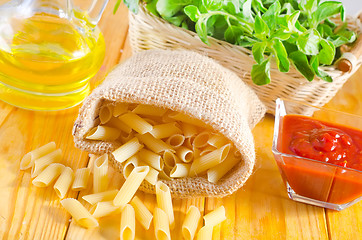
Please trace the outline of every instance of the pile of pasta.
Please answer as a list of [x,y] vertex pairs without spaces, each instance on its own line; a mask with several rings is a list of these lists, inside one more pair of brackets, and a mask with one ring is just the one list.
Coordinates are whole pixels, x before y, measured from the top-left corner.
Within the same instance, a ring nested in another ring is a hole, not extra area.
[[93,128],[85,135],[85,139],[99,141],[117,142],[122,145],[112,152],[113,158],[122,165],[124,178],[127,178],[131,171],[138,166],[150,166],[150,171],[146,179],[150,184],[155,185],[158,179],[170,180],[174,178],[179,178],[201,176],[205,176],[209,182],[214,183],[218,181],[237,164],[241,161],[241,156],[232,143],[222,135],[214,131],[208,126],[200,120],[192,118],[182,113],[149,105],[137,104],[118,103],[115,105],[110,103],[102,106],[99,112],[99,125]]
[[[175,229],[175,224],[172,200],[170,190],[168,186],[160,181],[155,183],[157,207],[151,212],[136,195],[138,189],[149,173],[151,168],[148,166],[138,166],[132,169],[124,183],[120,189],[108,190],[109,177],[108,155],[104,154],[98,157],[93,156],[95,159],[92,168],[82,168],[77,170],[75,174],[71,168],[59,163],[61,159],[61,150],[56,148],[55,143],[51,142],[26,154],[21,161],[20,166],[21,171],[31,168],[32,183],[38,187],[46,187],[55,182],[53,186],[59,198],[63,199],[60,202],[78,224],[87,228],[99,227],[98,219],[102,217],[114,214],[121,214],[120,233],[120,240],[126,240],[135,239],[136,227],[136,219],[144,229],[148,230],[153,220],[155,239],[171,240],[171,235],[170,230]],[[182,234],[185,239],[194,239],[196,235],[198,239],[212,239],[213,227],[221,223],[226,219],[225,208],[222,206],[212,211],[204,216],[204,225],[198,230],[199,223],[201,219],[201,214],[198,208],[194,206],[190,206],[188,210],[182,226]],[[64,198],[70,188],[77,191],[87,188],[90,180],[91,172],[93,172],[93,194],[84,195],[82,199],[92,205],[91,211],[75,198]]]

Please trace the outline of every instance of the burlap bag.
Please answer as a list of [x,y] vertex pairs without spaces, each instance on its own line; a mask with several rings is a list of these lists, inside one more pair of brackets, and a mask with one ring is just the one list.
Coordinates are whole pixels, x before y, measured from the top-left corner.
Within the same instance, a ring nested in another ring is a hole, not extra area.
[[[224,196],[232,193],[242,186],[252,173],[255,161],[254,143],[251,130],[264,114],[266,110],[252,90],[245,85],[242,80],[233,73],[209,58],[193,52],[185,51],[150,50],[139,53],[114,69],[100,86],[94,90],[90,96],[85,100],[75,123],[73,133],[76,147],[94,154],[99,154],[112,151],[120,145],[114,142],[103,142],[84,139],[84,135],[93,127],[99,123],[98,116],[100,107],[105,103],[114,102],[121,102],[149,104],[181,112],[201,120],[231,140],[240,151],[243,161],[215,184],[208,182],[206,178],[202,177],[175,179],[171,181],[161,180],[169,186],[173,197],[218,196]],[[140,189],[146,192],[154,192],[154,186],[144,182]],[[113,159],[111,161],[116,168],[122,169],[118,162]]]

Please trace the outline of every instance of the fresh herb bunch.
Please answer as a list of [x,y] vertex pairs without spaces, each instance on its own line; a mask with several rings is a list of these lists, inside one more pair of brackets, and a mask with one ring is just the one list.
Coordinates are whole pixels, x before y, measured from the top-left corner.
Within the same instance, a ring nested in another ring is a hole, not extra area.
[[[339,46],[354,42],[357,34],[347,29],[347,25],[344,21],[344,8],[342,3],[334,1],[305,0],[173,0],[145,0],[146,8],[152,13],[168,21],[173,24],[196,32],[202,41],[208,45],[208,36],[251,49],[256,63],[251,68],[251,76],[254,83],[258,85],[270,84],[270,61],[274,58],[280,72],[289,72],[290,61],[295,67],[307,80],[312,81],[316,75],[326,81],[331,82],[332,78],[318,67],[322,65],[331,65],[340,55]],[[139,0],[123,0],[130,10],[137,13]],[[344,24],[338,26],[330,19],[339,15]]]

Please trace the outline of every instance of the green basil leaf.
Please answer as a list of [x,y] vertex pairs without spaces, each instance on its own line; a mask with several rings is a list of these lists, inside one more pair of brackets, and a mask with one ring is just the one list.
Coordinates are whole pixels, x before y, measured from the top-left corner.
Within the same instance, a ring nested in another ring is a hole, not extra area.
[[241,35],[238,42],[239,42],[238,45],[244,47],[248,47],[248,48],[253,46],[254,44],[258,42],[258,41],[254,39],[247,36],[245,36]]
[[283,43],[283,44],[288,54],[289,57],[290,53],[297,51],[298,51],[298,49],[296,45],[295,46],[295,42],[290,43],[289,40],[284,42]]
[[320,44],[322,48],[319,53],[319,61],[321,64],[330,65],[331,65],[334,59],[335,55],[335,48],[332,42],[328,41],[329,40],[322,39],[320,42]]
[[323,24],[319,24],[317,28],[317,29],[321,36],[325,38],[329,36],[333,36],[334,35],[333,30],[334,29],[330,28],[332,27],[324,23]]
[[208,18],[200,18],[196,23],[195,28],[196,32],[200,38],[204,43],[209,44],[208,37],[207,39],[208,35],[207,22]]
[[202,0],[203,5],[204,5],[207,10],[212,10],[213,12],[213,10],[217,11],[221,9],[222,9],[222,3],[223,5],[222,1],[218,0]]
[[268,58],[265,60],[260,64],[254,64],[252,68],[251,75],[253,82],[257,85],[264,85],[270,83],[270,58]]
[[254,19],[252,13],[252,8],[251,10],[252,4],[252,0],[246,0],[243,5],[242,8],[242,13],[245,19],[250,22],[254,22]]
[[329,75],[325,72],[324,71],[319,69],[319,60],[318,56],[313,56],[310,61],[310,65],[312,68],[315,74],[320,78],[325,81],[329,82],[333,82],[333,80],[330,75]]
[[291,3],[287,2],[283,4],[281,11],[281,13],[285,13],[286,15],[290,15],[291,13],[295,11],[295,10]]
[[226,30],[224,34],[224,37],[226,41],[232,43],[232,44],[239,43],[240,41],[240,36],[243,35],[244,32],[243,29],[238,26],[230,25]]
[[308,13],[311,13],[317,10],[318,2],[317,0],[301,0],[299,4],[299,8],[304,11]]
[[268,9],[264,7],[262,0],[253,0],[252,3],[252,7],[254,10],[254,12],[259,13],[257,12],[265,13],[267,10]]
[[[123,0],[124,4],[126,5],[129,10],[136,14],[138,13],[138,6],[139,0]],[[117,10],[118,9],[121,2],[121,0],[118,0],[116,3],[115,7],[114,8],[113,13],[115,14]]]
[[183,7],[193,2],[191,1],[193,0],[158,0],[156,4],[156,8],[158,12],[160,15],[161,16],[166,18],[174,16],[176,13],[183,9]]
[[279,29],[273,33],[273,34],[269,37],[273,39],[278,39],[283,41],[289,39],[291,35],[291,33],[287,32],[283,29]]
[[315,26],[319,23],[328,18],[334,16],[339,13],[341,14],[341,18],[343,22],[344,20],[344,8],[342,3],[341,2],[331,1],[325,1],[320,4],[315,12],[313,13],[314,25]]
[[312,68],[309,64],[307,57],[303,52],[299,51],[295,51],[290,54],[289,57],[292,60],[293,64],[298,71],[309,81],[312,81],[314,78],[315,74]]
[[223,9],[227,11],[229,13],[233,15],[237,15],[240,11],[240,1],[236,0],[227,0],[223,1]]
[[157,1],[151,1],[146,4],[146,8],[149,12],[158,17],[160,17],[157,11],[156,6]]
[[255,43],[252,48],[252,53],[255,60],[258,64],[261,64],[263,62],[264,58],[264,54],[267,44],[264,42],[257,42],[259,43]]
[[337,24],[327,18],[327,19],[324,20],[324,24],[326,24],[332,28],[333,29],[335,29],[337,26]]
[[299,21],[298,20],[295,24],[295,29],[299,30],[298,31],[303,33],[307,31],[307,29],[301,25]]
[[260,16],[256,16],[254,25],[255,33],[260,36],[256,36],[261,39],[265,39],[269,34],[270,31],[268,26],[265,22]]
[[180,15],[176,16],[170,17],[165,17],[164,19],[176,26],[181,26],[181,25],[185,20],[187,17],[184,15]]
[[293,31],[297,30],[295,26],[296,26],[296,22],[297,22],[300,15],[300,11],[296,11],[294,12],[289,16],[287,16],[287,26],[289,30],[289,31]]
[[270,30],[272,30],[276,29],[277,25],[277,17],[280,13],[281,7],[279,1],[275,1],[262,16],[262,18],[266,23],[268,26]]
[[197,7],[193,5],[189,5],[184,8],[184,12],[193,22],[197,22],[197,20],[198,20],[200,16],[200,12],[198,8]]
[[337,34],[335,39],[333,40],[332,41],[336,48],[344,44],[352,43],[353,42],[357,39],[357,35],[356,33],[351,31],[346,30],[342,32],[340,32]]
[[274,51],[278,68],[281,72],[288,72],[289,70],[290,64],[288,59],[288,55],[286,50],[283,44],[280,40],[276,39],[274,41],[273,47],[275,51]]
[[278,16],[277,19],[277,24],[286,29],[288,29],[288,16],[290,15],[280,15],[282,16]]
[[307,55],[315,55],[319,53],[319,47],[320,37],[318,31],[314,30],[310,30],[312,31],[307,31],[307,32],[299,36],[299,37],[297,40],[297,46],[300,51]]

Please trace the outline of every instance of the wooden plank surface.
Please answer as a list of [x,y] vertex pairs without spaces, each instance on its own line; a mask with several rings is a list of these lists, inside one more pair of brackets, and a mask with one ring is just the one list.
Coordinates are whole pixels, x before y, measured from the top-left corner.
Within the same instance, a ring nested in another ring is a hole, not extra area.
[[[74,169],[91,165],[88,154],[74,147],[71,132],[73,124],[78,112],[78,107],[69,110],[51,113],[45,113],[22,110],[0,102],[0,239],[109,239],[119,239],[120,214],[100,219],[100,228],[87,230],[75,223],[61,206],[59,201],[52,188],[37,188],[32,186],[29,171],[19,171],[20,159],[25,153],[50,141],[55,141],[58,147],[62,149],[63,162]],[[362,202],[340,212],[331,211],[296,202],[289,199],[272,154],[271,149],[274,119],[268,114],[253,130],[256,145],[257,163],[253,174],[244,187],[232,195],[224,198],[193,198],[173,201],[175,214],[176,228],[172,232],[172,239],[182,239],[180,226],[190,205],[196,205],[204,215],[222,204],[226,208],[227,220],[214,229],[213,239],[355,239],[362,239]],[[93,80],[93,86],[98,85],[115,65],[132,56],[127,34],[128,26],[128,10],[122,4],[115,16],[112,12],[115,0],[109,3],[99,25],[104,35],[107,47],[105,61],[99,73]],[[362,115],[362,81],[362,70],[359,70],[347,83],[327,107]],[[156,203],[155,196],[139,192],[138,196],[152,212]],[[137,239],[153,239],[153,227],[147,231],[137,224]],[[112,179],[110,188],[120,188],[124,180],[118,172],[112,171]],[[88,189],[80,192],[70,192],[67,197],[75,197],[88,207],[81,197],[90,192],[91,185]]]

